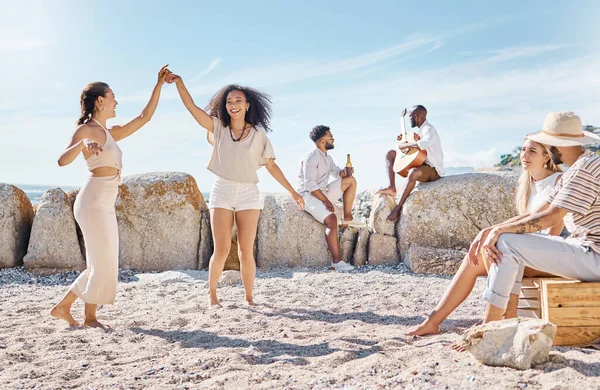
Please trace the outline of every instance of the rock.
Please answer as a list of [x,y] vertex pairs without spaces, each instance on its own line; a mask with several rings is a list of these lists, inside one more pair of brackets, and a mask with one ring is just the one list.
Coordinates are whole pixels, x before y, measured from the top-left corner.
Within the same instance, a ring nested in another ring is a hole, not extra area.
[[222,274],[218,284],[221,287],[226,286],[230,286],[240,281],[241,281],[241,275],[240,271],[232,270],[227,270],[222,273]]
[[368,251],[369,239],[371,234],[367,228],[359,229],[358,235],[354,252],[354,263],[353,261],[354,266],[362,266],[368,264]]
[[353,205],[352,212],[353,216],[359,220],[361,219],[368,220],[370,216],[372,208],[372,204],[374,196],[375,190],[364,190],[356,195],[355,201]]
[[204,199],[193,177],[185,173],[173,172],[161,172],[127,176],[120,188],[116,203],[116,208],[120,241],[120,264],[122,268],[132,268],[142,271],[157,271],[177,269],[197,269],[201,227],[201,215],[207,209]]
[[400,220],[397,226],[397,237],[399,241],[400,257],[405,260],[411,245],[441,249],[463,250],[468,247],[480,230],[513,217],[517,214],[514,199],[517,180],[515,175],[503,173],[469,173],[444,177],[437,181],[428,183],[420,183],[408,198],[402,209]]
[[[84,258],[85,261],[86,258],[86,253],[85,242],[83,236],[83,234],[78,224],[76,222],[76,228],[78,240],[80,247],[81,252]],[[75,190],[71,190],[66,192],[66,194],[72,209],[73,209],[74,203],[79,192],[79,189]]]
[[0,183],[0,268],[14,267],[21,264],[26,253],[34,217],[34,212],[30,201],[24,192],[15,186],[8,184]]
[[[357,241],[359,228],[348,227],[341,230],[340,233],[339,246],[340,244],[340,255],[342,260],[350,264],[352,263],[354,257],[354,253]],[[361,230],[366,230],[365,228]]]
[[137,274],[136,277],[138,282],[144,284],[151,284],[153,283],[165,285],[175,283],[192,283],[196,281],[208,281],[208,274],[206,271],[190,270],[186,270],[184,271],[169,271],[158,273],[147,273]]
[[549,354],[557,329],[555,325],[544,320],[527,318],[515,318],[506,320],[492,322],[474,327],[466,331],[461,338],[466,347],[481,363],[492,366],[504,366],[526,371],[536,365],[543,364],[549,360]]
[[199,263],[199,269],[203,269],[208,268],[210,259],[212,255],[214,246],[212,236],[209,211],[205,209],[201,214],[200,244],[198,253]]
[[451,249],[440,249],[415,245],[411,245],[405,258],[404,262],[413,272],[429,274],[441,274],[454,275],[458,269],[464,257],[468,253],[465,251],[459,251]]
[[71,203],[66,193],[60,188],[47,190],[41,197],[34,219],[27,254],[23,259],[26,267],[30,270],[37,270],[44,273],[53,272],[60,272],[68,270],[81,270],[85,268],[85,262],[77,237],[76,224]]
[[397,239],[395,237],[386,235],[374,233],[370,235],[368,247],[368,259],[369,265],[397,265],[399,262],[397,243]]
[[373,233],[391,236],[395,236],[395,222],[388,221],[387,218],[396,205],[395,199],[386,195],[380,195],[375,196],[372,210],[369,219],[368,227]]
[[299,210],[290,195],[286,194],[263,194],[264,207],[259,220],[257,238],[258,242],[257,265],[262,268],[283,267],[301,267],[328,266],[332,260],[325,241],[325,227],[306,212]]
[[231,236],[231,244],[229,253],[224,265],[224,270],[231,270],[240,271],[240,261],[238,253],[237,227],[234,221]]

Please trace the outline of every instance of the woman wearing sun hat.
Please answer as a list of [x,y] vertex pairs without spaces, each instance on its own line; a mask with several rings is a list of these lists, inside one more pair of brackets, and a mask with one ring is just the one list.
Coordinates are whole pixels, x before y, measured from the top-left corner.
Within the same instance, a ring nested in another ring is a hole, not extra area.
[[[480,247],[493,263],[489,271],[487,287],[483,295],[488,304],[484,322],[502,319],[513,286],[517,281],[520,266],[526,266],[563,277],[586,281],[600,281],[600,157],[589,151],[585,151],[583,146],[600,142],[600,137],[592,133],[583,130],[580,118],[575,113],[568,111],[548,113],[541,131],[527,136],[528,139],[550,146],[551,156],[555,164],[565,163],[569,168],[552,191],[546,195],[545,202],[537,210],[512,223],[504,224],[491,230],[487,237],[478,236],[472,245],[471,249]],[[562,220],[571,234],[567,239],[539,234],[539,232],[555,225]]]

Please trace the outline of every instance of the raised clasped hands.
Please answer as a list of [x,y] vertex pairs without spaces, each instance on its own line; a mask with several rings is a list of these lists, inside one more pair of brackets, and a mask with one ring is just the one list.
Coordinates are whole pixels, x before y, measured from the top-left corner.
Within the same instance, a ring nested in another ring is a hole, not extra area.
[[168,74],[166,81],[169,84],[178,83],[182,80],[180,76],[173,73],[169,70],[167,68]]
[[159,85],[163,85],[167,80],[168,75],[171,73],[167,68],[170,65],[166,64],[160,70],[158,74],[158,78],[157,82]]

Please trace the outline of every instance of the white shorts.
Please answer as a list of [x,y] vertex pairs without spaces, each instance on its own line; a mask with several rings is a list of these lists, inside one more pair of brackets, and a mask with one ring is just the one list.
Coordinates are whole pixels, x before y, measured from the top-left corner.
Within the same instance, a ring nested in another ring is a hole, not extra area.
[[220,208],[235,211],[251,210],[254,209],[262,210],[262,205],[258,188],[256,183],[246,183],[230,181],[217,176],[210,193],[209,200],[209,209]]
[[[318,222],[324,223],[324,220],[330,215],[334,213],[327,210],[324,203],[310,193],[306,193],[303,197],[305,201],[305,211],[312,215]],[[341,198],[343,194],[341,186],[343,180],[340,178],[328,184],[327,188],[322,191],[334,205]]]

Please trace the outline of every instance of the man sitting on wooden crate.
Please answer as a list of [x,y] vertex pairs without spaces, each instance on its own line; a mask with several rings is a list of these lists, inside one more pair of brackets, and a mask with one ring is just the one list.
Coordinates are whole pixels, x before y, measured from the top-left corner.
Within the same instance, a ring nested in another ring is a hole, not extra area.
[[[518,296],[510,296],[520,289],[523,267],[527,266],[562,277],[586,281],[600,281],[600,156],[584,150],[583,146],[600,142],[599,136],[583,130],[580,118],[574,112],[555,112],[547,114],[541,131],[527,136],[531,140],[551,146],[550,150],[554,164],[563,163],[569,167],[556,186],[546,197],[546,203],[540,207],[538,212],[526,215],[514,222],[503,224],[490,230],[486,237],[483,230],[471,245],[470,255],[482,251],[492,263],[489,271],[487,287],[482,297],[488,302],[484,322],[501,320],[510,298],[518,300]],[[562,219],[571,235],[567,239],[537,233],[558,223]]]

